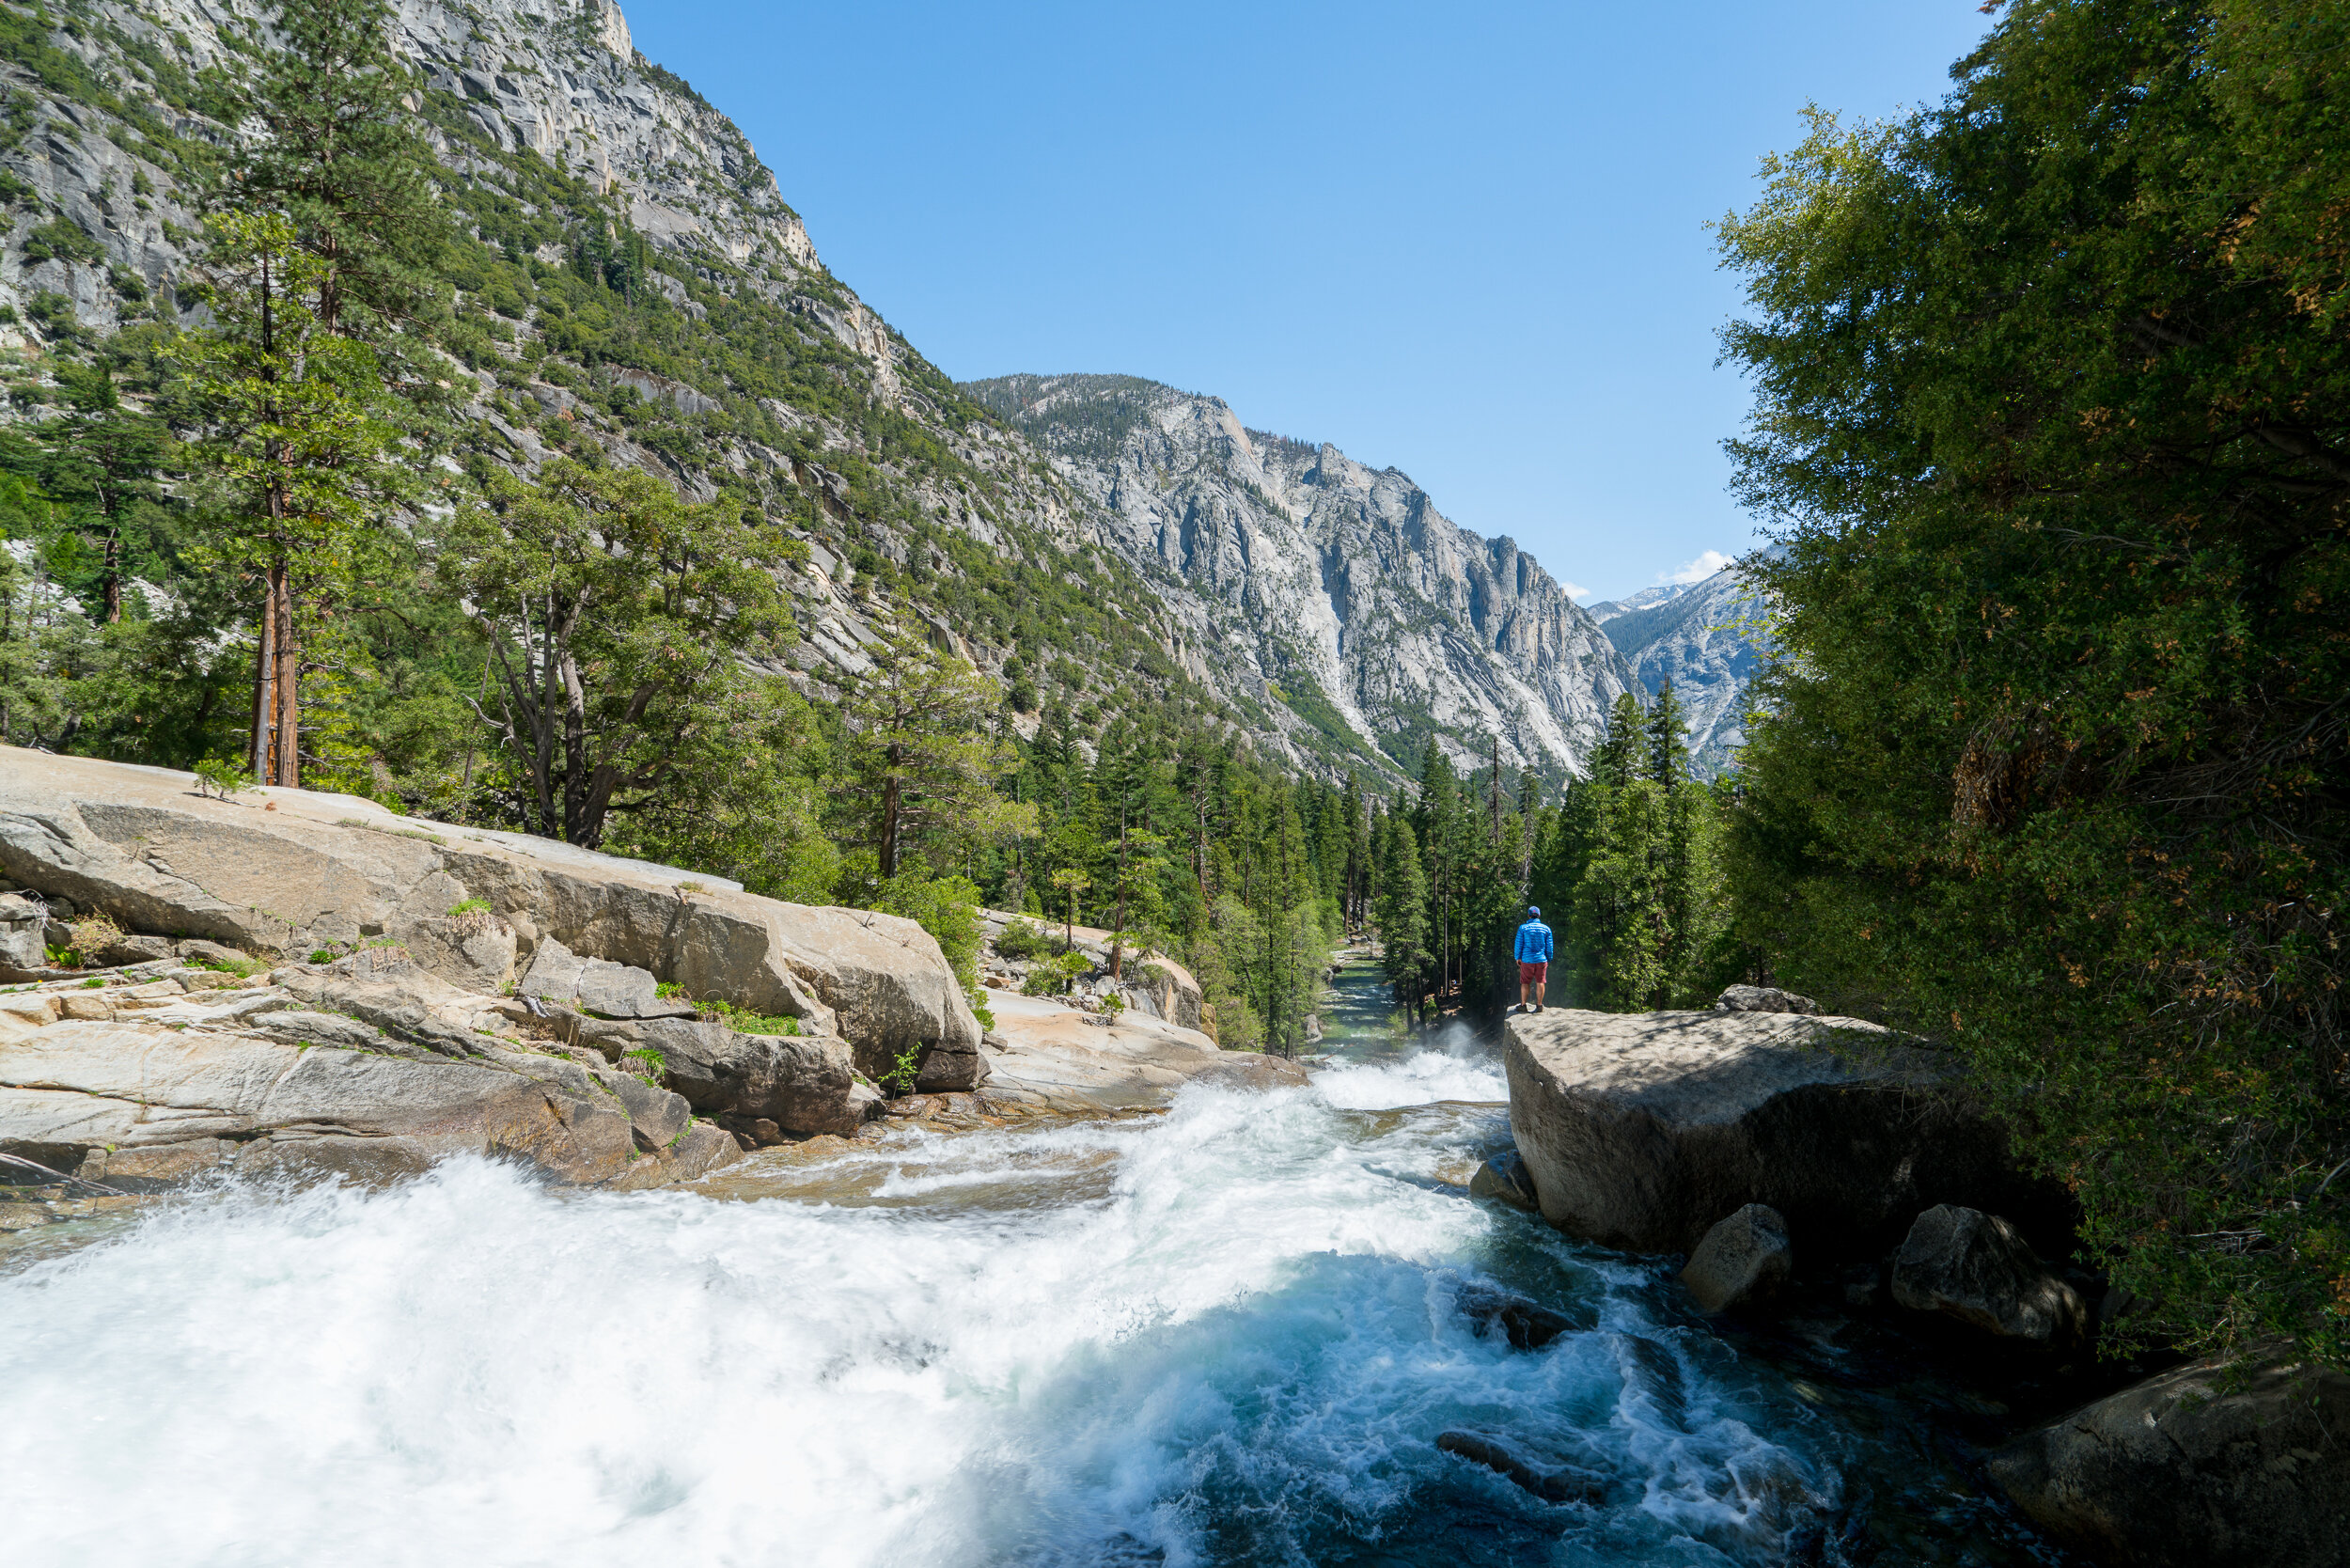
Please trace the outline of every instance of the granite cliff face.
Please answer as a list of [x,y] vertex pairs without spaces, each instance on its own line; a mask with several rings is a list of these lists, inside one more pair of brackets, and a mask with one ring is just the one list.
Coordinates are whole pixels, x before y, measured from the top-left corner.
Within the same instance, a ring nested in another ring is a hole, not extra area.
[[1220,684],[1287,707],[1343,747],[1359,736],[1392,764],[1411,771],[1431,737],[1465,765],[1484,765],[1497,737],[1504,765],[1579,771],[1616,696],[1632,684],[1631,667],[1548,572],[1507,538],[1487,541],[1449,522],[1418,485],[1397,469],[1372,470],[1337,449],[1246,429],[1224,401],[1123,376],[1007,376],[967,388],[1051,454],[1056,471],[1098,508],[1104,540],[1146,573]]
[[1763,657],[1764,646],[1759,625],[1762,606],[1734,566],[1639,607],[1632,604],[1637,594],[1619,604],[1593,607],[1607,612],[1602,625],[1606,635],[1634,666],[1644,697],[1653,698],[1668,678],[1688,713],[1688,744],[1694,766],[1707,776],[1726,769],[1743,740],[1744,693]]

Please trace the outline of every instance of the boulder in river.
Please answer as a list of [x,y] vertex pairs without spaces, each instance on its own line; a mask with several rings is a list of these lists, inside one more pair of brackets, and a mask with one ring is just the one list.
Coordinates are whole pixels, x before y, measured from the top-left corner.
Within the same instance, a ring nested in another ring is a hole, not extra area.
[[[1258,1053],[1222,1050],[1204,1032],[1131,1012],[1113,1018],[1081,1012],[1059,1000],[991,990],[988,1003],[996,1019],[996,1030],[985,1046],[988,1096],[1030,1109],[1084,1114],[1155,1107],[1189,1082],[1246,1090],[1303,1086],[1309,1080],[1292,1061]],[[917,1082],[917,1090],[933,1093],[932,1085]]]
[[1954,1204],[1941,1204],[1925,1212],[1914,1222],[1894,1262],[1891,1292],[1897,1304],[1913,1310],[1935,1312],[1995,1335],[2060,1348],[2078,1341],[2087,1328],[2090,1313],[2073,1287],[2045,1269],[2021,1233],[2003,1218]]
[[1573,1320],[1526,1298],[1487,1285],[1472,1284],[1463,1287],[1457,1299],[1460,1311],[1470,1320],[1480,1339],[1498,1327],[1514,1349],[1539,1350],[1574,1326]]
[[2090,1404],[1996,1450],[1987,1462],[1988,1472],[2029,1519],[2059,1541],[2115,1568],[2202,1568],[2215,1564],[2257,1564],[2261,1568],[2350,1568],[2350,1376],[2284,1356],[2238,1364],[2209,1360],[2178,1368]]
[[1514,1148],[1496,1154],[1481,1162],[1470,1180],[1469,1190],[1472,1196],[1493,1200],[1528,1213],[1539,1213],[1540,1208],[1532,1179],[1522,1156]]
[[1948,1200],[2017,1213],[2049,1201],[2013,1170],[2003,1136],[1947,1094],[1943,1058],[1862,1020],[1756,1011],[1673,1011],[1630,1015],[1559,1009],[1508,1019],[1504,1043],[1513,1138],[1531,1173],[1543,1215],[1556,1227],[1609,1246],[1645,1252],[1692,1251],[1715,1221],[1752,1202],[1777,1209],[1805,1253],[1826,1260],[1883,1250],[1921,1208]]
[[1680,1278],[1702,1310],[1715,1313],[1767,1304],[1793,1274],[1793,1253],[1784,1218],[1767,1205],[1752,1202],[1712,1227],[1693,1252]]

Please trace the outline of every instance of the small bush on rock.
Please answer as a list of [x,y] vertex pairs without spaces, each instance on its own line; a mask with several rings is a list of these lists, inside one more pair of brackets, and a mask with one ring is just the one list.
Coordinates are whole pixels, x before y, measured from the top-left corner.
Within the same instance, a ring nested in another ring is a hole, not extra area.
[[1014,918],[995,941],[995,950],[1003,957],[1015,960],[1027,960],[1047,949],[1047,941],[1037,925],[1024,918]]

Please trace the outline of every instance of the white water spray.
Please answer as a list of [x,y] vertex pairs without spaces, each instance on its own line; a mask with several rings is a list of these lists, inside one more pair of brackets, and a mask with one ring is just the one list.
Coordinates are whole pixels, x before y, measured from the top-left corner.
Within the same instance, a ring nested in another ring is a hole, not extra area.
[[[1321,1560],[1379,1543],[1389,1562],[1513,1561],[1548,1541],[1563,1561],[1770,1561],[1788,1527],[1835,1493],[1799,1412],[1704,1335],[1658,1318],[1650,1274],[1469,1201],[1442,1177],[1494,1139],[1497,1112],[1428,1104],[1500,1098],[1491,1065],[1435,1051],[1383,1066],[1326,1069],[1317,1089],[1255,1096],[1193,1090],[1163,1119],[945,1139],[917,1135],[817,1168],[776,1166],[766,1200],[557,1192],[496,1165],[461,1160],[394,1190],[224,1191],[163,1204],[109,1239],[0,1262],[0,1421],[24,1446],[0,1481],[10,1561],[89,1564],[726,1564],[1268,1563]],[[1481,1429],[1607,1478],[1602,1504],[1547,1505],[1433,1445],[1452,1427]],[[1458,1309],[1462,1287],[1499,1272],[1590,1325],[1537,1354],[1516,1351]],[[759,1161],[727,1173],[729,1191],[756,1190]]]

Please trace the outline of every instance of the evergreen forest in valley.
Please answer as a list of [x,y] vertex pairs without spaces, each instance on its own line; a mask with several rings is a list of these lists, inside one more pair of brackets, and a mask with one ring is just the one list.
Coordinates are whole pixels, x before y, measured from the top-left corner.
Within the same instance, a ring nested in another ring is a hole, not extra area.
[[[1254,744],[1239,712],[1171,660],[1147,583],[1104,550],[1013,521],[1005,487],[1043,478],[970,463],[873,392],[869,367],[713,254],[681,264],[581,174],[485,142],[387,51],[382,0],[287,0],[236,72],[149,73],[161,101],[263,133],[213,143],[153,120],[143,145],[204,209],[196,263],[115,333],[87,331],[60,294],[31,306],[48,354],[15,370],[0,458],[0,735],[9,745],[199,771],[215,789],[293,784],[739,879],[755,893],[910,915],[933,933],[978,1006],[983,907],[1026,914],[1008,940],[1048,952],[1072,924],[1192,968],[1220,1044],[1289,1055],[1307,1047],[1333,951],[1373,941],[1399,1032],[1492,1022],[1516,996],[1509,936],[1533,902],[1559,933],[1550,1005],[1629,1011],[1706,1006],[1730,982],[1780,985],[1953,1051],[2026,1155],[2076,1196],[2088,1244],[2149,1307],[2123,1333],[2196,1348],[2283,1339],[2350,1364],[2350,1075],[2342,950],[2350,692],[2350,11],[2329,0],[2029,0],[2005,7],[1941,103],[1884,123],[1820,116],[1716,237],[1749,302],[1722,348],[1757,390],[1750,425],[1731,443],[1740,494],[1781,548],[1747,563],[1772,648],[1732,769],[1693,774],[1673,687],[1619,699],[1580,776],[1548,777],[1429,744],[1411,776],[1333,756],[1302,772]],[[802,679],[791,580],[829,560],[882,629],[854,674]],[[55,89],[130,107],[20,11],[4,12],[0,53]],[[994,429],[997,416],[912,356],[915,391],[953,429]],[[989,545],[915,503],[917,483],[996,529]],[[462,417],[458,366],[494,376],[491,420]],[[728,441],[779,453],[790,475],[702,460]],[[856,431],[854,450],[816,443],[792,410]],[[60,218],[41,243],[71,259],[93,243]]]

